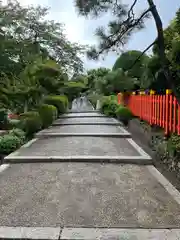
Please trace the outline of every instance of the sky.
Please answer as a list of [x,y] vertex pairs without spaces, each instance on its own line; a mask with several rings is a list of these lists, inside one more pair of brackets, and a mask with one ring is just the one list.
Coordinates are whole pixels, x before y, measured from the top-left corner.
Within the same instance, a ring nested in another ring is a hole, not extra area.
[[[35,5],[39,4],[41,5],[50,7],[50,12],[48,18],[61,22],[65,24],[65,32],[69,40],[73,42],[77,42],[81,44],[86,44],[91,45],[97,44],[98,40],[94,34],[96,27],[104,25],[105,26],[109,21],[111,16],[105,15],[99,19],[92,20],[88,20],[83,17],[79,17],[76,10],[74,6],[74,0],[18,0],[24,5],[35,4]],[[157,35],[155,25],[153,19],[151,19],[146,22],[146,28],[137,33],[134,34],[128,43],[123,50],[130,50],[134,49],[139,50],[143,50],[149,45],[153,42]],[[180,6],[180,0],[154,0],[155,3],[162,20],[164,29],[170,22],[174,17],[176,12]],[[84,64],[85,69],[89,69],[93,68],[104,67],[112,68],[118,56],[113,53],[109,53],[106,57],[105,55],[103,60],[101,57],[99,61],[91,61],[86,58],[83,58]],[[147,8],[146,0],[138,0],[138,4],[136,8],[137,12]],[[126,3],[132,4],[132,0],[124,0],[125,4]]]

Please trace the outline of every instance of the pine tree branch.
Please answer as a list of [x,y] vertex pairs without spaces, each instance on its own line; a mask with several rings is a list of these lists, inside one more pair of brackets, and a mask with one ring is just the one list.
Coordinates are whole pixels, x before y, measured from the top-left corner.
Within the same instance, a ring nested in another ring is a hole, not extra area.
[[[126,34],[131,31],[134,27],[136,27],[147,13],[151,11],[151,7],[149,8],[144,12],[143,13],[137,20],[134,21],[136,22],[129,24],[131,25],[127,25],[125,30],[120,33],[120,35],[116,37],[116,39],[112,41],[111,38],[115,37],[117,33],[112,34],[107,37],[107,41],[108,40],[112,42],[107,46],[99,51],[98,51],[97,55],[99,55],[103,53],[104,51],[109,49],[116,44],[116,43],[121,42],[122,45],[123,43],[121,39],[126,35],[124,34]],[[122,27],[124,24],[124,27],[127,22],[128,24],[129,19],[128,17],[121,25]],[[135,0],[136,3],[137,0]]]
[[128,12],[128,18],[130,18],[130,13],[132,13],[133,14],[133,18],[134,17],[133,9],[136,4],[138,0],[134,0],[134,1],[131,7],[130,6],[130,10]]
[[157,40],[156,40],[148,46],[137,58],[134,62],[128,69],[127,71],[133,68],[134,66],[145,53],[156,43],[157,43]]

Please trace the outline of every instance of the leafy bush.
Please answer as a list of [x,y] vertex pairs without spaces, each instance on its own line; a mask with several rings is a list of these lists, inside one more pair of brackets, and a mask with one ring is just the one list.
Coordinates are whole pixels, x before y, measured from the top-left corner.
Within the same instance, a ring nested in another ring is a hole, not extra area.
[[62,96],[49,96],[44,99],[44,103],[49,105],[53,105],[57,108],[58,114],[65,113],[68,107],[68,100],[66,96],[64,95],[60,95]]
[[15,128],[9,131],[10,136],[11,135],[16,136],[21,140],[21,144],[23,144],[25,141],[25,133],[22,129],[16,128]]
[[43,128],[45,128],[52,124],[53,120],[55,120],[57,117],[57,108],[55,106],[46,104],[44,104],[40,106],[38,110],[42,121]]
[[118,119],[128,121],[132,119],[133,117],[133,115],[130,109],[124,106],[120,105],[117,109],[116,111],[116,115]]
[[20,115],[21,121],[21,126],[22,130],[24,130],[26,132],[27,136],[31,136],[36,132],[40,130],[41,130],[42,126],[42,121],[40,116],[38,112],[32,111],[31,112],[27,112]]
[[3,154],[9,154],[17,149],[21,146],[21,142],[20,138],[17,137],[17,136],[9,134],[7,134],[1,137],[0,138],[0,153]]
[[118,103],[114,100],[110,100],[109,98],[104,98],[104,99],[101,104],[101,111],[106,115],[114,117],[116,116],[116,111],[118,107]]

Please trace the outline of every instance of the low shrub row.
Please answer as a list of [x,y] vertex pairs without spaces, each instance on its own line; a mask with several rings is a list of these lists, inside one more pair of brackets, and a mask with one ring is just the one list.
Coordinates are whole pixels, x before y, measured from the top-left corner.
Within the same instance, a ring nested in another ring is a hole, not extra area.
[[35,133],[38,131],[51,125],[54,120],[57,119],[58,115],[62,114],[62,113],[66,112],[66,111],[68,107],[68,100],[66,96],[48,96],[44,98],[43,104],[33,111],[29,111],[21,114],[20,115],[19,119],[21,123],[21,129],[25,131],[27,136],[30,137]]
[[119,118],[117,119],[124,123],[124,125],[128,125],[129,121],[134,117],[132,113],[128,107],[121,105],[118,104],[116,99],[114,99],[108,96],[107,98],[106,96],[101,99],[101,109],[100,107],[101,112],[108,116],[115,117]]
[[46,128],[52,124],[52,123],[58,116],[66,111],[68,107],[68,100],[66,96],[62,95],[63,96],[51,96],[45,97],[42,104],[32,111],[25,112],[19,115],[17,119],[9,119],[8,114],[6,109],[0,109],[0,129],[6,129],[7,133],[0,137],[0,155],[6,155],[14,151],[18,148],[23,144],[24,144],[26,140],[32,138],[33,134],[42,129]]
[[24,131],[20,129],[15,128],[11,130],[7,132],[7,133],[0,137],[0,152],[1,156],[4,155],[6,155],[14,151],[19,148],[23,143],[24,145],[25,139],[25,135],[26,135]]

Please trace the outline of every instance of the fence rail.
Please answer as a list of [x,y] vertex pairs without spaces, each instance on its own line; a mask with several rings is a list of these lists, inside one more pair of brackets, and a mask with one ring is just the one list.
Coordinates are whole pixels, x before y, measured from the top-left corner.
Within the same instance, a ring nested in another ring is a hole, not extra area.
[[[159,126],[165,130],[166,135],[170,133],[176,133],[180,136],[180,106],[177,101],[175,97],[170,94],[166,94],[166,95],[130,95],[127,104],[135,116],[139,117],[142,121],[143,120],[147,121],[151,125],[155,125]],[[120,97],[118,97],[118,103],[120,104],[121,102]]]

